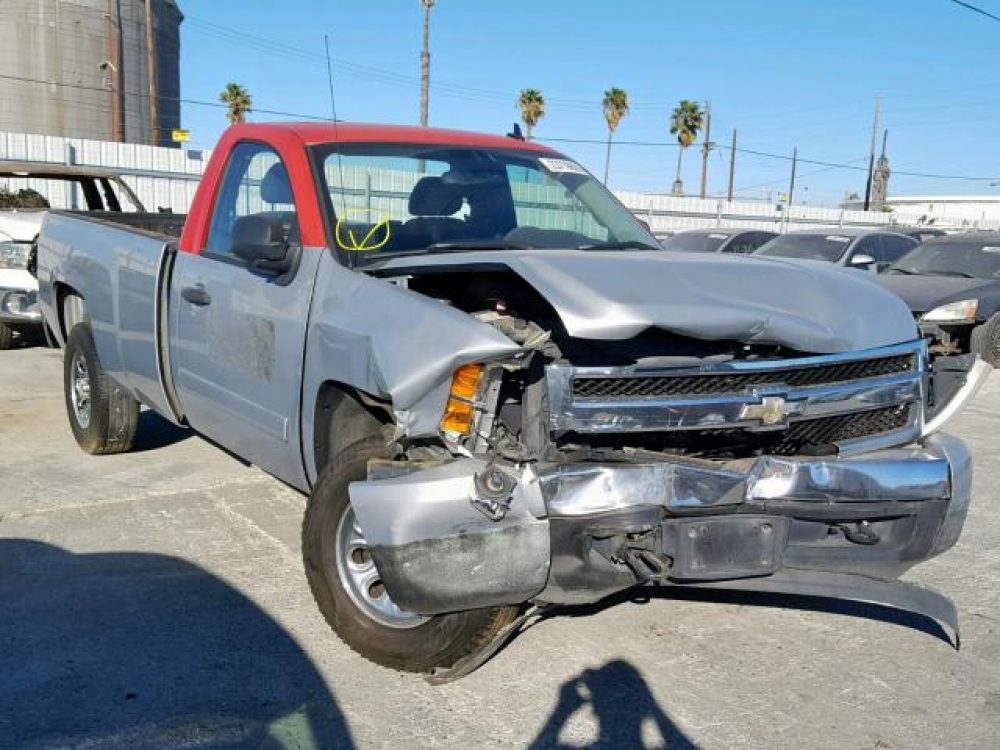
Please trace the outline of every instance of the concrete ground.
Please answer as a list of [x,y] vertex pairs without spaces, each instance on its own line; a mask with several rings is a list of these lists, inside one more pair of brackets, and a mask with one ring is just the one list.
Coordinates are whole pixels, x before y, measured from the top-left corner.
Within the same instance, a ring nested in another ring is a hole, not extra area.
[[807,600],[723,596],[627,602],[586,615],[551,619],[527,631],[481,670],[454,684],[433,688],[417,676],[398,674],[365,662],[336,639],[313,605],[300,562],[299,525],[304,503],[302,496],[196,437],[145,413],[135,453],[93,458],[76,449],[63,412],[60,353],[34,348],[0,352],[0,747],[32,748],[373,747],[472,747],[879,748],[996,748],[1000,742],[1000,456],[992,449],[999,430],[1000,378],[994,378],[951,430],[969,441],[978,461],[973,508],[959,546],[906,576],[951,595],[962,613],[963,641],[958,653],[912,618],[888,616],[887,610],[817,604],[795,610],[764,604],[806,605]]

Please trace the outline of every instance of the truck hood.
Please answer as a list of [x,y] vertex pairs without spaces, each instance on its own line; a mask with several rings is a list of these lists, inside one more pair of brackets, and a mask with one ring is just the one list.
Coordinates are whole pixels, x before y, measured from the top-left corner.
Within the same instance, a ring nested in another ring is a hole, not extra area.
[[947,276],[890,274],[878,277],[879,283],[902,298],[913,313],[922,314],[946,303],[977,298],[985,292],[989,292],[991,296],[996,296],[1000,291],[1000,282],[982,279],[972,279],[961,277]]
[[785,259],[651,251],[511,250],[400,257],[378,264],[379,275],[401,275],[418,269],[423,272],[508,268],[534,287],[554,308],[571,337],[608,340],[629,339],[652,326],[698,339],[778,345],[809,353],[837,353],[886,346],[914,339],[917,335],[915,323],[905,304],[895,295],[872,280],[869,275],[823,263]]
[[38,234],[46,213],[43,209],[36,211],[0,211],[0,241],[16,241],[31,242]]

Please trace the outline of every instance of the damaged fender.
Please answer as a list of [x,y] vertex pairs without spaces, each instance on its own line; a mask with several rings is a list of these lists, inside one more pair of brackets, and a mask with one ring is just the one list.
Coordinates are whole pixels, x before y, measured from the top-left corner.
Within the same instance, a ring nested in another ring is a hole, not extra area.
[[[519,353],[520,347],[491,327],[446,304],[340,266],[329,251],[322,254],[317,275],[315,301],[310,316],[303,380],[303,446],[314,444],[314,403],[323,382],[335,381],[392,402],[398,428],[411,437],[436,435],[454,369],[467,362],[491,360]],[[308,474],[314,480],[318,472],[311,450],[305,451]]]

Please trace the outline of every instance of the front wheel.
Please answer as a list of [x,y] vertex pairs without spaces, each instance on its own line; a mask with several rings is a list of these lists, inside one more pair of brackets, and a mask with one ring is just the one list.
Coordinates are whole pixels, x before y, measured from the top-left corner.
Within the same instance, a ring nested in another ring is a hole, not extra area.
[[0,350],[7,350],[11,348],[13,344],[14,333],[12,328],[8,325],[0,323]]
[[97,354],[89,326],[83,322],[73,327],[68,336],[64,356],[64,389],[67,413],[71,428],[78,445],[85,451],[92,454],[110,454],[128,451],[132,448],[138,425],[139,403],[110,379],[103,369]]
[[329,462],[320,475],[308,504],[303,525],[302,543],[306,574],[316,602],[331,627],[347,645],[364,657],[380,665],[403,671],[426,672],[438,667],[450,667],[459,659],[487,646],[500,630],[516,618],[518,607],[498,607],[431,616],[424,616],[400,610],[387,594],[349,500],[348,487],[350,482],[366,479],[368,459],[384,456],[384,442],[376,438],[368,438],[346,448]]
[[975,327],[971,333],[970,346],[971,351],[977,354],[990,365],[994,367],[1000,367],[1000,312],[989,318],[986,322]]

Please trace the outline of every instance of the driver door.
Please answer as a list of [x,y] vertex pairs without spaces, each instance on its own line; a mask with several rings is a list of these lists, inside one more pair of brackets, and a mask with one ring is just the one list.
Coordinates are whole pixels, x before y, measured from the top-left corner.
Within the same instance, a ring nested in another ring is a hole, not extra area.
[[[189,423],[199,432],[269,472],[299,486],[304,481],[299,441],[300,388],[305,336],[317,254],[298,249],[298,214],[284,164],[276,152],[260,143],[242,143],[234,146],[215,200],[207,242],[201,254],[178,253],[171,292],[171,366],[179,398]],[[281,276],[260,270],[234,253],[233,230],[242,217],[258,216],[280,220],[292,252],[301,254],[297,268]]]

